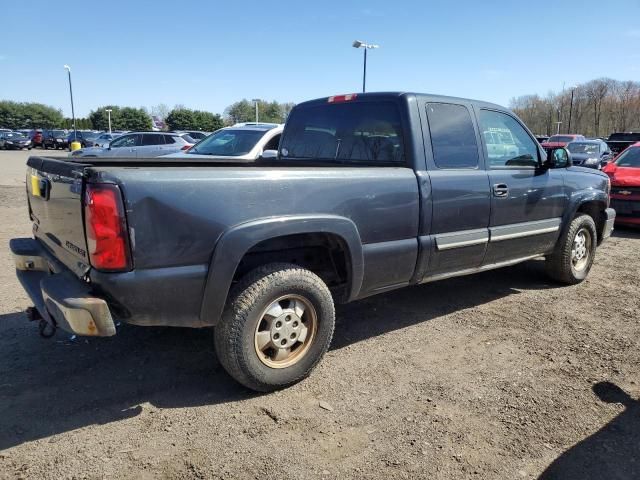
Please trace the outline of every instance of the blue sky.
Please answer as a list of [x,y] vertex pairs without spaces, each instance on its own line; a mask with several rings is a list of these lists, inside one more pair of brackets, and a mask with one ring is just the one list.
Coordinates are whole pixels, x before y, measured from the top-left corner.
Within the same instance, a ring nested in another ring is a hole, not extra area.
[[471,97],[506,105],[511,97],[531,93],[543,93],[602,76],[624,80],[640,78],[640,0],[486,1],[330,1],[196,1],[112,1],[105,3],[59,1],[32,0],[26,3],[4,1],[0,9],[0,99],[42,102],[70,112],[64,63],[72,66],[76,114],[83,117],[99,105],[112,104],[149,107],[161,103],[222,112],[226,106],[244,97],[293,102],[339,93],[357,92],[361,89],[362,51],[350,47],[354,39],[380,44],[381,48],[369,54],[367,89],[371,91],[405,90]]

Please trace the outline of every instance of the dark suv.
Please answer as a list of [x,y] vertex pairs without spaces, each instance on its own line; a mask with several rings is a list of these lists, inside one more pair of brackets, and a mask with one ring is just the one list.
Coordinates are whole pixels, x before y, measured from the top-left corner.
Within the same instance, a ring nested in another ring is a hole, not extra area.
[[67,132],[63,130],[44,130],[42,134],[42,147],[45,149],[51,148],[56,149],[64,149],[68,147]]

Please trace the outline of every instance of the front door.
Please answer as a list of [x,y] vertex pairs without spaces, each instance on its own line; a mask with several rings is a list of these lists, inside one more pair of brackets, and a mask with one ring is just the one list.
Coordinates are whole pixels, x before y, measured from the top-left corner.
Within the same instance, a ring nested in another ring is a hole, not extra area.
[[117,138],[110,143],[110,156],[127,157],[135,158],[137,155],[137,151],[140,141],[140,134],[128,134]]
[[488,265],[525,258],[534,255],[548,252],[554,246],[559,234],[561,217],[563,213],[566,201],[563,174],[564,170],[542,168],[542,154],[537,143],[515,117],[503,112],[484,109],[479,109],[478,119],[491,188],[491,211],[489,228],[490,238],[488,249],[483,264]]

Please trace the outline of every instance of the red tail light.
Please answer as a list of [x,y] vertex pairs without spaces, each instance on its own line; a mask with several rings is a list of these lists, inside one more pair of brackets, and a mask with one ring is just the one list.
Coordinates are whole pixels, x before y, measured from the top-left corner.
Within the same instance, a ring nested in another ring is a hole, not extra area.
[[189,144],[185,145],[181,148],[181,150],[186,151],[190,149],[192,145],[187,145]]
[[122,271],[131,269],[131,260],[124,209],[120,190],[116,185],[108,184],[88,184],[86,189],[85,202],[85,226],[90,262],[95,269],[106,271]]
[[357,98],[357,94],[353,93],[355,94],[338,95],[329,97],[327,101],[329,102],[327,103],[340,103],[354,100]]

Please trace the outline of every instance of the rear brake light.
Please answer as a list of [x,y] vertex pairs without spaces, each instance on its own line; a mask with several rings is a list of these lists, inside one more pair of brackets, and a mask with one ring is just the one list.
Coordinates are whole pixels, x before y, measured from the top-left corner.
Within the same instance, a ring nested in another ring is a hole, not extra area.
[[191,147],[191,145],[184,145],[181,149],[182,151],[186,151],[190,149]]
[[106,271],[122,271],[131,269],[131,260],[124,209],[120,190],[116,185],[108,184],[87,184],[85,199],[85,226],[90,262],[95,269]]
[[354,100],[357,98],[357,94],[345,94],[347,95],[342,95],[332,96],[328,98],[328,103],[340,103]]

